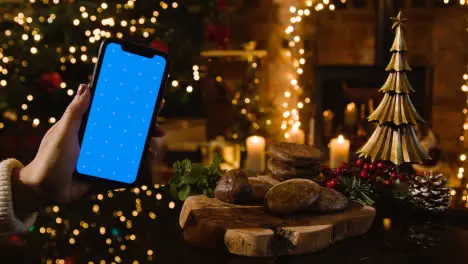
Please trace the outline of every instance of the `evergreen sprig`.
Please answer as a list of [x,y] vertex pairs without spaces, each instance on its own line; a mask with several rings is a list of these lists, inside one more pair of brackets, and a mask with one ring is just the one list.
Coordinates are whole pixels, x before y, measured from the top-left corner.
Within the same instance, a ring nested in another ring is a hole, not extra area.
[[360,203],[364,205],[368,205],[370,206],[374,205],[375,201],[375,195],[373,187],[369,183],[365,182],[358,178],[354,177],[340,177],[340,183],[338,187],[339,190],[352,200]]

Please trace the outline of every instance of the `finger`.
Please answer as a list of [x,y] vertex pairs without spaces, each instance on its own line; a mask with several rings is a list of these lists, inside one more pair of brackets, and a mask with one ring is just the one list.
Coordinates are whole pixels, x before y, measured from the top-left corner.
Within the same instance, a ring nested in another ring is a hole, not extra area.
[[67,108],[62,118],[68,128],[74,131],[78,131],[81,124],[82,117],[88,108],[90,103],[90,93],[88,85],[82,83],[79,87],[77,92],[74,98]]

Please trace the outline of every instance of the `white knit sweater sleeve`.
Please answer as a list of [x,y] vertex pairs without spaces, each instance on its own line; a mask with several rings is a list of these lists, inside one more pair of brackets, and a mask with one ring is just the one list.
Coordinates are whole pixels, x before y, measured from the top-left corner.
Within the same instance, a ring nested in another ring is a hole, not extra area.
[[15,216],[12,195],[11,177],[13,169],[19,169],[24,166],[18,161],[14,159],[8,159],[0,162],[0,236],[16,233],[26,232],[29,227],[33,224],[38,213],[34,213],[25,219],[19,219]]

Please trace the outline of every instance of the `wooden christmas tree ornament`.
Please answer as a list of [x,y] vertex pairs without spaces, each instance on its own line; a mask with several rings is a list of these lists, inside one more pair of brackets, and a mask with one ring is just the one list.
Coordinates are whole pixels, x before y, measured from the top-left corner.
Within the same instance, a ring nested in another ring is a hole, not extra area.
[[400,10],[397,16],[392,18],[394,22],[392,27],[395,31],[395,37],[390,51],[393,53],[390,61],[385,70],[390,73],[386,81],[379,91],[385,94],[377,109],[367,118],[371,122],[377,122],[378,126],[364,146],[356,152],[361,157],[368,158],[372,161],[382,160],[383,161],[390,161],[397,165],[404,163],[421,163],[426,159],[431,159],[420,144],[415,132],[414,125],[425,122],[417,112],[410,99],[409,93],[414,91],[407,77],[406,72],[412,71],[406,59],[406,55],[407,47],[404,38],[404,32],[406,20]]

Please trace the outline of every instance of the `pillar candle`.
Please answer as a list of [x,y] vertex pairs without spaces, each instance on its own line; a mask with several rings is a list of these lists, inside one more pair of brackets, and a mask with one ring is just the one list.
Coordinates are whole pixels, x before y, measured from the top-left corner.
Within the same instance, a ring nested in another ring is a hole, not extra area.
[[305,136],[304,131],[299,128],[295,126],[289,131],[289,135],[288,142],[296,143],[300,144],[304,144],[305,142]]
[[344,123],[346,127],[354,127],[355,123],[356,125],[358,115],[355,103],[349,103],[346,107],[344,114]]
[[247,170],[251,170],[257,172],[263,172],[265,169],[265,138],[258,136],[251,136],[247,138],[246,142],[247,156],[245,166]]
[[335,168],[339,167],[342,162],[348,162],[349,158],[349,155],[350,141],[346,139],[341,135],[340,135],[336,138],[332,139],[329,146],[330,152],[330,168]]
[[315,133],[315,118],[311,117],[309,121],[309,130],[308,139],[308,143],[310,146],[314,146],[315,142],[315,137],[314,139]]

